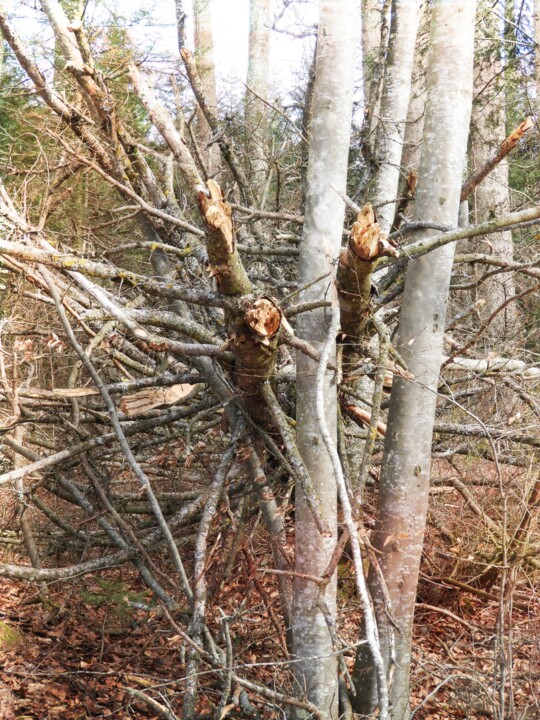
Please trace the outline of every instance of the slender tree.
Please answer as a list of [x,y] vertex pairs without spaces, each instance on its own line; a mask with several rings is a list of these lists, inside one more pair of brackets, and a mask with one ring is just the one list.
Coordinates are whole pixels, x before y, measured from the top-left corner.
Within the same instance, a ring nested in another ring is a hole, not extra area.
[[[472,169],[484,166],[493,154],[493,140],[500,142],[506,137],[506,100],[502,60],[501,23],[496,14],[491,12],[492,4],[489,0],[481,0],[478,4],[475,58],[474,87],[474,98],[471,127],[470,152]],[[482,222],[509,211],[510,206],[508,161],[506,157],[498,163],[484,180],[474,190],[471,199],[474,222]],[[478,296],[484,300],[485,316],[489,317],[511,296],[515,294],[514,278],[512,272],[491,276],[479,287]],[[514,333],[519,325],[518,311],[515,303],[511,303],[493,318],[488,332],[492,342],[502,342],[509,332]],[[513,262],[513,246],[512,231],[506,230],[487,237],[491,255],[503,261]]]
[[[360,29],[354,0],[345,0],[338,5],[332,0],[321,0],[313,98],[304,229],[300,248],[299,281],[301,287],[312,285],[301,294],[304,301],[317,300],[326,297],[336,304],[334,284],[335,262],[340,254],[344,206],[337,192],[345,190],[351,126],[356,47]],[[297,443],[320,503],[320,511],[328,531],[321,534],[301,486],[296,486],[296,572],[321,577],[329,564],[336,543],[337,529],[336,482],[330,458],[321,440],[314,389],[317,363],[299,352],[297,359]],[[294,584],[293,635],[296,680],[299,694],[304,695],[329,718],[338,718],[338,692],[337,661],[328,620],[336,617],[336,573],[323,589],[310,581],[297,577]],[[297,333],[318,349],[328,340],[329,317],[325,310],[319,309],[302,315],[297,325]],[[333,373],[327,373],[323,388],[328,425],[334,437],[336,430],[336,387]]]
[[535,0],[534,11],[534,27],[535,35],[534,35],[536,44],[535,49],[535,81],[536,87],[537,109],[537,115],[540,116],[540,0]]
[[[212,0],[193,0],[194,32],[195,61],[208,103],[216,112],[217,106],[217,93],[214,56],[214,47],[212,23]],[[210,145],[212,133],[205,116],[199,105],[197,111],[197,136],[203,158],[206,160],[208,175],[213,178],[219,167],[220,159],[218,146],[214,144]]]
[[370,108],[373,100],[373,90],[377,83],[377,78],[382,70],[379,66],[379,55],[381,47],[381,33],[383,6],[382,0],[362,0],[362,43],[363,65],[364,95],[364,101],[366,108]]
[[268,142],[268,108],[266,104],[268,100],[270,69],[270,28],[272,13],[272,0],[250,0],[250,22],[245,121],[246,125],[246,146],[248,170],[255,195],[260,203],[263,199],[264,190],[268,166],[267,150]]
[[373,194],[371,200],[377,209],[377,216],[382,232],[389,232],[393,222],[396,204],[393,200],[397,195],[406,118],[410,99],[412,70],[419,16],[420,0],[394,0],[392,4],[390,34],[385,73],[377,129],[375,149],[376,169]]
[[[377,550],[385,587],[381,587],[375,568],[370,569],[370,584],[377,614],[381,646],[391,680],[390,696],[395,720],[407,718],[409,703],[409,672],[411,657],[412,631],[419,567],[426,520],[430,473],[432,434],[454,248],[447,245],[409,264],[400,319],[397,347],[414,376],[414,382],[395,377],[391,399],[380,484],[374,544]],[[426,115],[414,219],[457,225],[471,110],[475,3],[469,0],[435,0],[433,7]],[[374,679],[364,654],[360,654],[354,675],[357,691],[357,709],[368,714],[373,708],[368,705],[373,696],[369,683]]]
[[420,154],[425,114],[426,96],[426,81],[430,31],[431,5],[427,2],[421,2],[419,24],[417,33],[413,66],[410,98],[406,121],[401,162],[402,180],[402,188],[398,207],[396,211],[398,225],[401,222],[399,216],[408,210],[414,195],[420,160]]

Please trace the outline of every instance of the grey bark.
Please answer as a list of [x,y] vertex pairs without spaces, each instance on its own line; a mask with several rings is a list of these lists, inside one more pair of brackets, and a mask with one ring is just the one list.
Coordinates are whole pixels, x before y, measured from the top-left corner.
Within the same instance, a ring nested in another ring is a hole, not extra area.
[[384,74],[384,62],[388,41],[388,14],[391,0],[362,0],[362,43],[363,65],[363,83],[365,114],[363,133],[367,143],[373,144],[377,124],[381,90]]
[[[193,0],[195,60],[208,102],[215,112],[217,106],[217,96],[212,25],[212,0]],[[197,140],[206,163],[209,176],[213,177],[219,169],[220,155],[217,144],[210,145],[212,133],[202,110],[198,106],[196,115],[197,121]]]
[[411,171],[417,174],[419,169],[421,145],[425,115],[427,66],[430,33],[431,7],[429,3],[423,2],[421,6],[419,23],[416,40],[409,108],[408,108],[403,146],[402,161],[402,171],[405,176]]
[[377,209],[377,218],[382,231],[388,233],[393,223],[396,203],[387,201],[397,197],[400,174],[400,167],[407,114],[410,99],[412,68],[419,17],[419,0],[393,0],[391,28],[384,81],[376,137],[376,155],[377,165],[372,202]]
[[[300,287],[329,272],[331,279],[340,250],[344,210],[343,202],[333,188],[345,191],[352,110],[357,35],[360,31],[355,0],[344,0],[337,5],[333,0],[320,0],[320,18],[313,97],[304,230],[300,250]],[[329,537],[320,533],[300,485],[296,486],[296,572],[321,577],[329,562],[335,546],[337,533],[337,510],[336,485],[331,460],[322,442],[317,419],[315,387],[317,363],[299,352],[297,359],[297,443],[321,503],[323,518],[330,530]],[[293,644],[297,693],[316,705],[327,718],[338,718],[338,687],[337,662],[330,633],[320,607],[322,601],[333,618],[336,613],[336,574],[322,591],[313,581],[295,578],[293,608]],[[322,308],[299,316],[297,333],[320,350],[327,339],[330,318]],[[336,439],[336,389],[331,373],[326,373],[324,385],[327,421],[332,438]],[[318,300],[326,294],[336,303],[333,282],[326,280],[315,284],[303,293],[303,301]]]
[[537,109],[537,116],[540,116],[540,0],[535,0],[534,13],[534,28],[536,45],[535,54],[535,77],[536,87]]
[[251,181],[256,198],[260,202],[263,196],[266,177],[268,169],[267,153],[268,107],[263,100],[268,100],[270,68],[270,34],[269,27],[271,23],[272,7],[272,0],[250,0],[250,23],[246,99],[246,109],[245,114],[247,143],[246,148]]
[[[370,569],[370,585],[377,613],[381,647],[391,679],[390,690],[393,720],[403,720],[409,716],[409,676],[415,599],[427,510],[430,473],[431,446],[438,381],[441,362],[448,292],[454,252],[454,246],[448,245],[412,262],[408,266],[397,344],[397,348],[415,377],[414,382],[396,378],[392,392],[380,485],[374,545],[380,551],[379,562],[386,585],[384,593],[379,584],[374,569]],[[415,219],[455,225],[457,221],[471,109],[474,23],[475,2],[470,0],[435,0],[433,7],[427,102],[415,215]],[[371,711],[365,704],[373,695],[369,687],[371,665],[360,652],[354,674],[358,695],[357,710],[365,713]],[[393,619],[391,623],[386,611],[388,599]],[[394,631],[394,622],[400,631]]]
[[[498,145],[506,136],[506,115],[503,68],[501,54],[500,23],[496,15],[491,12],[492,3],[488,0],[478,2],[474,83],[475,100],[473,106],[470,151],[473,168],[482,167],[490,158]],[[475,189],[471,199],[474,223],[482,222],[508,212],[510,208],[509,177],[508,161],[505,157]],[[487,318],[509,297],[515,294],[514,273],[505,273],[488,279],[479,289],[478,296],[485,300],[484,314]],[[490,344],[502,340],[510,333],[514,333],[519,325],[519,315],[516,303],[510,303],[492,322],[488,331]],[[492,255],[506,261],[513,262],[513,247],[512,232],[508,230],[488,236],[487,240]]]

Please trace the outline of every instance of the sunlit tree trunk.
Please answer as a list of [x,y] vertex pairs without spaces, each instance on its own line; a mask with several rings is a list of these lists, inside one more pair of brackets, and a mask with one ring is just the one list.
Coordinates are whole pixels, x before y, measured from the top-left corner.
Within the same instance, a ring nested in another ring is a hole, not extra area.
[[388,17],[391,0],[362,0],[362,44],[363,66],[364,116],[363,130],[364,142],[370,146],[364,150],[372,153],[375,140],[375,131],[377,127],[380,99],[385,67],[384,63],[388,41]]
[[3,77],[4,64],[5,48],[5,42],[3,36],[0,36],[0,82],[2,81]]
[[[313,95],[304,229],[300,249],[300,287],[326,275],[325,279],[314,284],[301,295],[305,301],[327,297],[336,302],[333,280],[335,264],[340,252],[344,212],[343,203],[334,188],[345,191],[351,123],[357,37],[360,27],[355,0],[342,0],[338,5],[332,0],[321,0],[315,76]],[[300,487],[296,486],[296,572],[321,576],[327,567],[336,543],[337,527],[336,483],[330,459],[322,442],[317,419],[315,389],[316,363],[300,352],[297,359],[297,443],[319,498],[322,516],[331,533],[325,537],[319,531]],[[337,662],[330,634],[321,607],[326,606],[329,616],[336,618],[336,575],[323,590],[311,581],[295,578],[293,610],[293,650],[298,662],[294,664],[298,695],[305,695],[327,718],[337,718],[338,710]],[[299,316],[297,333],[319,349],[327,338],[330,320],[323,308]],[[333,375],[328,373],[324,385],[328,425],[335,436],[336,428],[336,389]]]
[[[212,23],[212,15],[211,0],[193,0],[195,60],[208,103],[215,110],[217,106],[217,100]],[[219,169],[219,149],[216,143],[209,147],[212,133],[203,112],[197,107],[197,138],[203,158],[207,164],[208,173],[211,178]]]
[[[502,70],[500,20],[491,11],[492,3],[488,0],[480,0],[478,7],[474,83],[475,100],[473,106],[470,149],[472,170],[483,166],[491,157],[499,144],[506,136],[506,114],[504,85],[505,79]],[[505,157],[475,189],[471,200],[475,223],[491,219],[510,211],[508,162]],[[514,276],[511,272],[492,276],[479,287],[478,294],[485,302],[485,316],[489,316],[510,296],[515,294]],[[494,318],[488,331],[492,343],[502,341],[510,331],[513,335],[519,325],[517,306],[512,302]],[[511,230],[487,236],[490,254],[505,261],[513,261],[513,243]]]
[[376,74],[381,37],[381,26],[382,0],[363,0],[362,5],[362,42],[363,64],[364,96],[364,101],[367,107],[370,107],[371,95],[371,84]]
[[401,165],[404,183],[404,188],[400,195],[404,199],[399,202],[398,213],[401,208],[404,212],[411,204],[411,200],[414,195],[414,178],[417,178],[420,161],[420,154],[425,115],[427,66],[430,34],[431,8],[429,3],[423,2],[421,6],[413,66],[410,98],[405,127]]
[[396,203],[388,201],[397,197],[405,124],[410,99],[412,68],[419,15],[419,0],[393,0],[391,27],[384,82],[380,107],[375,149],[377,168],[371,201],[377,209],[377,216],[382,232],[389,232],[394,218]]
[[[394,720],[407,718],[409,710],[409,671],[411,659],[412,633],[418,575],[426,520],[429,487],[432,433],[454,248],[448,245],[409,263],[400,320],[397,348],[415,377],[414,381],[394,379],[380,483],[376,529],[373,540],[386,586],[386,592],[382,591],[372,567],[370,574],[370,585],[377,613],[381,646],[389,671],[391,700]],[[426,114],[415,213],[415,220],[428,220],[439,223],[457,224],[471,110],[475,4],[474,0],[435,0],[433,8]],[[368,689],[363,682],[362,667],[356,667],[355,674],[360,701]],[[386,598],[390,601],[391,622],[387,613]],[[363,679],[368,680],[372,675],[368,672]]]
[[535,75],[536,87],[537,109],[537,116],[540,116],[540,0],[535,0],[534,13],[534,22],[536,46],[535,55]]
[[264,189],[268,167],[267,154],[268,132],[268,107],[265,103],[268,99],[270,68],[270,33],[269,28],[272,17],[272,0],[250,0],[250,25],[246,99],[245,121],[246,125],[246,145],[248,169],[256,198],[260,203],[263,198]]

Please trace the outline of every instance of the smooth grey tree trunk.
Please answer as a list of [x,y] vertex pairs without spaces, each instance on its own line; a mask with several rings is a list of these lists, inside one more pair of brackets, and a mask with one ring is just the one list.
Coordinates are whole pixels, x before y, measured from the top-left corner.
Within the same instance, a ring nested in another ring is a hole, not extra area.
[[401,165],[402,174],[406,178],[410,172],[418,174],[425,114],[427,91],[426,87],[431,15],[431,7],[427,2],[423,2],[421,6],[419,24],[416,39],[416,44],[414,56],[410,98],[405,127]]
[[412,71],[419,17],[420,0],[393,0],[389,43],[376,137],[375,154],[378,165],[374,181],[374,191],[370,200],[377,210],[377,218],[382,231],[388,233],[393,223],[396,203],[388,201],[397,197],[400,177],[400,169],[407,114],[410,100]]
[[364,95],[364,101],[367,107],[370,105],[371,98],[370,94],[371,88],[371,84],[376,74],[376,70],[381,40],[382,0],[362,0],[362,43],[363,65]]
[[[320,0],[320,14],[310,136],[304,230],[300,248],[299,285],[303,286],[326,274],[325,278],[302,293],[302,301],[326,298],[336,302],[334,283],[335,265],[340,250],[345,207],[334,188],[345,191],[351,125],[356,52],[361,25],[355,0],[341,0],[339,5],[332,0]],[[300,352],[297,359],[297,443],[321,503],[321,514],[332,533],[327,538],[319,532],[301,489],[297,483],[295,508],[296,572],[319,576],[325,571],[335,546],[337,534],[337,507],[336,484],[331,462],[320,435],[316,409],[315,382],[317,364]],[[314,703],[325,717],[333,719],[338,717],[338,689],[337,660],[321,605],[325,605],[331,619],[336,617],[336,574],[323,591],[313,582],[295,578],[293,608],[293,647],[295,660],[296,693]],[[321,348],[328,335],[330,315],[321,309],[300,315],[296,332],[317,348]],[[332,373],[326,376],[324,391],[328,424],[335,440],[336,430],[336,389]]]
[[540,0],[535,0],[534,13],[534,23],[536,47],[535,54],[535,77],[536,87],[537,109],[537,117],[540,117]]
[[385,60],[388,44],[388,19],[391,0],[362,0],[362,42],[363,76],[364,112],[363,133],[364,141],[369,147],[369,152],[373,153],[379,113],[381,94],[385,68]]
[[265,182],[268,169],[267,151],[268,137],[268,106],[263,102],[268,100],[270,69],[270,32],[269,28],[272,18],[272,0],[250,0],[250,21],[249,44],[247,79],[245,121],[246,121],[247,157],[251,181],[256,198],[260,202],[263,198]]
[[[217,95],[215,71],[214,48],[212,25],[212,9],[211,0],[193,0],[195,61],[209,106],[214,109],[217,107]],[[198,106],[197,111],[197,139],[210,177],[214,176],[219,169],[220,159],[219,149],[216,143],[209,146],[212,133],[202,110]]]
[[[498,146],[507,135],[505,80],[501,55],[501,30],[499,18],[491,12],[492,4],[490,0],[482,0],[478,3],[475,58],[474,87],[475,98],[472,115],[470,153],[472,170],[483,166],[492,157]],[[509,212],[510,208],[509,175],[508,161],[505,157],[474,190],[472,197],[473,223],[479,223]],[[485,300],[484,313],[487,318],[509,297],[515,294],[514,273],[504,273],[489,278],[478,288],[478,298]],[[519,326],[519,313],[515,303],[511,303],[493,319],[487,333],[490,344],[500,344],[509,333],[514,334]],[[513,240],[511,231],[503,231],[484,238],[489,243],[488,252],[494,256],[506,261],[513,262]]]
[[[409,263],[401,312],[397,348],[416,379],[410,382],[396,378],[392,392],[380,483],[377,520],[373,542],[379,553],[379,563],[384,577],[394,623],[400,630],[396,632],[385,610],[385,594],[381,590],[374,571],[370,570],[370,586],[377,613],[381,646],[388,668],[393,720],[403,720],[409,716],[409,677],[414,609],[428,503],[432,436],[450,279],[454,252],[451,244]],[[475,0],[435,0],[433,8],[426,112],[415,214],[415,219],[457,225],[471,111]],[[365,697],[372,697],[369,687],[370,667],[362,667],[365,657],[360,656],[354,674],[360,705]]]

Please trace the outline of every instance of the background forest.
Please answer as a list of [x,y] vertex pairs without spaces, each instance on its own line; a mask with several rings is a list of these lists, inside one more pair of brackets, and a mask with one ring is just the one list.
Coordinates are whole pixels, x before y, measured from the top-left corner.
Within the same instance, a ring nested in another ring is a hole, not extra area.
[[[411,719],[484,718],[528,720],[540,717],[540,474],[540,309],[540,163],[540,0],[249,0],[248,59],[242,90],[223,81],[214,39],[233,34],[239,3],[230,2],[231,25],[213,23],[219,0],[162,0],[127,19],[125,3],[108,0],[0,0],[0,648],[0,718],[180,718]],[[176,19],[177,50],[161,48],[157,28],[166,3]],[[285,49],[278,65],[271,59],[277,43]]]

